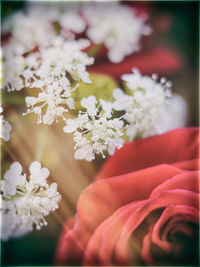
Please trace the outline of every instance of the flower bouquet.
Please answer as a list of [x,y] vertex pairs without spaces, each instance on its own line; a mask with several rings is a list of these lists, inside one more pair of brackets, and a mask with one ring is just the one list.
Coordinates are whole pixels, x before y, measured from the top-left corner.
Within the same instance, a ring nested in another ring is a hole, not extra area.
[[[199,197],[199,167],[198,163],[199,131],[191,117],[195,112],[191,99],[192,91],[188,93],[184,78],[179,79],[183,64],[192,74],[185,77],[195,78],[195,68],[188,67],[182,54],[172,47],[161,41],[173,28],[172,18],[159,12],[159,5],[143,2],[74,2],[32,2],[16,4],[3,2],[3,9],[13,6],[15,11],[5,17],[2,25],[1,74],[1,148],[2,178],[0,183],[1,195],[1,236],[3,247],[2,261],[4,265],[11,263],[6,255],[16,250],[10,244],[16,242],[35,250],[34,237],[43,258],[49,247],[48,240],[52,241],[51,257],[47,256],[48,264],[86,266],[198,265]],[[43,234],[46,248],[40,248],[40,241]],[[38,260],[34,262],[26,260],[26,265],[44,263]],[[180,79],[182,91],[173,89],[177,85],[180,89]],[[17,265],[24,262],[16,260]]]

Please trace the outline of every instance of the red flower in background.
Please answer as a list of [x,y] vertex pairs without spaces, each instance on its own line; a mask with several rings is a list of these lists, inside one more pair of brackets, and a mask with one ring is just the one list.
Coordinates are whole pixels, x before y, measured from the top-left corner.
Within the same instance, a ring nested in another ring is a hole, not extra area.
[[198,223],[199,219],[199,188],[198,184],[199,176],[198,154],[199,132],[198,128],[185,128],[172,131],[165,134],[142,140],[138,140],[127,144],[120,150],[116,152],[114,156],[110,157],[96,178],[96,181],[85,189],[80,196],[77,207],[77,213],[74,220],[68,221],[59,241],[56,258],[58,264],[109,265],[172,265],[176,264],[180,265],[197,264]]
[[117,79],[121,78],[122,74],[126,73],[130,73],[133,67],[137,68],[144,74],[151,74],[153,73],[164,74],[166,75],[174,72],[180,70],[180,58],[176,52],[164,47],[155,47],[148,50],[143,50],[138,53],[134,53],[134,54],[125,58],[122,62],[118,63],[114,63],[108,62],[105,57],[105,61],[97,62],[92,66],[88,67],[88,71],[92,71],[93,72],[109,74]]

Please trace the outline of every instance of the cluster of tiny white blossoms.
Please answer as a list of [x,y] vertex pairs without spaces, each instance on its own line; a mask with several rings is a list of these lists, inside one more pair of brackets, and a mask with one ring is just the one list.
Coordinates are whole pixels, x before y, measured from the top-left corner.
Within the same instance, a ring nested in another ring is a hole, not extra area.
[[[104,158],[106,153],[113,154],[116,148],[120,148],[125,140],[148,136],[158,133],[163,116],[169,121],[166,117],[166,105],[170,92],[171,83],[164,78],[158,82],[155,76],[150,77],[141,75],[139,71],[133,70],[133,74],[123,74],[122,79],[125,84],[125,92],[117,87],[113,92],[114,102],[107,102],[101,99],[96,99],[93,95],[82,99],[81,104],[86,111],[79,111],[78,118],[66,120],[66,112],[75,108],[72,92],[79,86],[79,81],[86,83],[91,83],[86,67],[94,63],[94,59],[82,51],[90,45],[90,40],[76,39],[74,33],[80,33],[86,30],[86,34],[95,44],[104,44],[108,49],[108,58],[115,63],[120,62],[126,56],[138,50],[141,37],[151,31],[149,26],[145,24],[145,15],[136,16],[135,12],[127,5],[118,3],[94,4],[89,3],[82,6],[74,5],[65,10],[61,5],[30,5],[25,13],[20,12],[13,17],[13,34],[11,40],[5,47],[4,52],[5,63],[4,68],[8,70],[4,78],[4,86],[10,91],[26,88],[31,92],[31,96],[24,97],[28,109],[23,115],[34,113],[38,116],[37,122],[50,125],[60,118],[67,122],[63,132],[74,132],[75,150],[75,159],[93,160],[96,154],[101,154]],[[21,28],[26,32],[23,37],[18,32],[21,24],[25,23],[30,18],[29,22]],[[37,18],[41,19],[41,27],[33,23]],[[83,18],[87,19],[87,28]],[[113,116],[120,113],[120,117]],[[48,32],[46,36],[41,36]]]
[[75,153],[75,159],[85,159],[89,162],[95,158],[95,154],[100,154],[105,158],[104,152],[108,152],[108,154],[112,155],[116,148],[121,148],[124,142],[122,138],[123,132],[123,122],[120,118],[116,118],[112,119],[112,103],[99,99],[99,104],[94,96],[90,96],[87,98],[82,98],[81,103],[82,107],[87,111],[79,111],[78,117],[74,119],[68,119],[64,128],[64,132],[69,133],[74,132],[75,149],[77,149]]
[[25,69],[27,65],[26,60],[22,53],[21,46],[17,43],[11,42],[2,48],[3,52],[3,71],[4,69],[2,80],[2,89],[5,89],[4,88],[8,90],[8,92],[13,91],[20,91],[24,86],[23,78],[22,74]]
[[[89,76],[86,70],[86,66],[93,64],[94,59],[82,51],[91,44],[88,40],[81,40],[75,41],[73,32],[78,33],[84,31],[86,24],[79,12],[79,7],[76,5],[65,5],[64,9],[59,5],[37,4],[30,4],[24,11],[15,13],[14,15],[7,19],[3,26],[3,33],[7,33],[12,32],[11,36],[3,48],[3,66],[6,71],[3,78],[3,87],[10,91],[19,91],[25,87],[35,89],[31,95],[37,94],[37,97],[26,97],[25,100],[28,110],[23,114],[36,113],[38,116],[38,123],[51,124],[60,117],[64,118],[63,114],[69,110],[74,108],[74,102],[71,96],[71,92],[76,89],[72,84],[73,81],[79,81],[90,82]],[[72,22],[77,21],[77,23]]]
[[93,63],[94,59],[81,51],[81,50],[86,48],[89,44],[89,40],[68,41],[66,42],[61,36],[55,38],[52,43],[52,44],[47,47],[41,47],[38,52],[32,54],[26,57],[29,62],[29,64],[22,74],[24,78],[25,86],[31,88],[38,88],[42,91],[39,92],[37,97],[26,97],[25,99],[28,109],[25,114],[32,113],[36,113],[38,116],[38,123],[51,124],[60,116],[64,119],[63,113],[68,112],[68,109],[74,109],[74,101],[70,93],[77,88],[72,85],[71,79],[74,81],[79,81],[81,80],[87,83],[90,83],[89,75],[85,67]]
[[[7,18],[4,22],[2,26],[2,33],[7,35],[11,33],[11,36],[7,42],[3,47],[4,67],[5,70],[10,70],[5,72],[3,79],[3,87],[6,87],[9,91],[20,90],[24,87],[23,78],[22,74],[24,70],[27,66],[31,68],[32,67],[23,55],[28,52],[32,50],[38,46],[43,46],[47,45],[56,37],[56,33],[51,22],[52,17],[51,12],[46,12],[41,17],[41,14],[37,14],[37,11],[29,9],[22,12],[16,12],[11,16]],[[45,16],[46,13],[50,16]]]
[[[41,90],[36,97],[29,96],[25,98],[26,104],[28,108],[27,112],[23,114],[34,113],[38,115],[38,123],[51,124],[60,116],[64,119],[63,113],[74,108],[74,102],[71,97],[71,93],[75,88],[70,80],[77,81],[81,80],[87,83],[90,83],[89,75],[86,70],[86,66],[93,64],[94,60],[81,50],[85,49],[91,43],[87,40],[82,39],[77,41],[73,40],[69,41],[65,41],[63,37],[60,36],[53,39],[53,41],[47,46],[42,46],[36,50],[25,56],[17,55],[13,57],[8,55],[4,68],[11,70],[6,73],[5,81],[4,82],[9,90],[20,90],[25,87],[34,89],[33,93],[37,93],[37,89]],[[15,61],[11,64],[12,58]],[[16,62],[15,66],[11,65]]]
[[11,35],[6,43],[3,47],[4,65],[4,69],[10,70],[5,73],[4,82],[4,87],[8,87],[11,91],[16,90],[21,90],[23,83],[22,75],[24,68],[29,67],[29,65],[23,55],[33,50],[38,47],[47,47],[58,35],[56,28],[56,22],[58,28],[61,27],[60,34],[67,40],[71,40],[75,37],[72,31],[79,33],[83,31],[86,26],[84,21],[79,14],[79,9],[71,8],[75,5],[67,5],[63,12],[63,4],[61,9],[58,5],[48,5],[48,3],[41,4],[31,3],[25,10],[17,12],[5,20],[2,26],[2,33],[5,35]]
[[158,133],[158,124],[163,113],[163,108],[166,104],[168,99],[171,95],[171,91],[170,89],[172,85],[171,82],[166,80],[166,78],[161,78],[160,82],[157,81],[157,76],[155,73],[152,77],[146,76],[142,76],[140,72],[136,69],[133,69],[133,74],[126,74],[122,75],[122,80],[125,81],[126,85],[128,89],[128,94],[124,93],[121,89],[114,89],[113,96],[115,100],[112,107],[116,110],[125,111],[124,118],[126,122],[126,133],[129,138],[129,140],[133,140],[138,134],[143,137],[146,137]]
[[3,112],[3,109],[0,105],[0,138],[7,142],[8,140],[9,142],[10,136],[10,132],[12,128],[11,124],[7,121],[6,121],[1,113]]
[[[94,96],[90,96],[81,100],[81,105],[87,111],[79,111],[77,118],[66,120],[66,125],[63,129],[65,133],[69,133],[74,132],[75,150],[76,148],[75,157],[77,159],[85,159],[89,161],[93,160],[95,158],[95,154],[101,154],[105,157],[104,153],[107,152],[111,155],[113,154],[116,148],[120,149],[127,137],[130,141],[138,137],[146,137],[162,132],[163,127],[162,122],[163,117],[168,122],[167,128],[171,128],[171,124],[165,111],[169,112],[168,106],[168,100],[171,96],[171,82],[162,77],[160,81],[157,80],[157,75],[147,76],[142,76],[138,69],[133,69],[133,74],[122,74],[122,79],[125,83],[126,93],[122,89],[116,88],[113,92],[114,101],[110,102],[100,99],[97,101]],[[120,117],[115,116],[113,115],[114,111],[120,111]]]
[[46,180],[49,175],[49,170],[46,168],[41,168],[41,164],[36,161],[31,163],[29,168],[30,174],[29,179],[27,179],[26,175],[22,173],[22,166],[17,162],[12,163],[9,170],[4,175],[4,179],[0,182],[1,198],[1,207],[0,211],[1,219],[1,240],[7,240],[12,237],[19,237],[33,230],[35,226],[38,231],[42,226],[47,225],[47,223],[44,217],[48,215],[52,211],[56,210],[58,207],[58,203],[61,197],[57,190],[57,184],[52,182],[51,186],[47,184]]
[[13,44],[18,44],[21,50],[22,54],[32,49],[36,46],[45,46],[55,38],[58,33],[56,27],[56,22],[59,29],[60,34],[66,37],[75,38],[73,33],[79,33],[85,30],[86,25],[85,22],[79,13],[79,7],[76,5],[71,5],[68,3],[64,5],[50,3],[32,3],[27,5],[25,9],[16,13],[5,20],[2,26],[2,30],[3,34],[8,34],[6,33],[12,32],[12,36],[11,40]]
[[149,35],[151,31],[150,27],[145,24],[146,16],[136,16],[135,12],[130,8],[126,5],[121,4],[111,2],[113,3],[98,3],[92,4],[90,3],[83,8],[83,13],[87,19],[88,23],[87,35],[95,44],[99,44],[103,43],[108,50],[108,56],[109,60],[115,63],[119,63],[123,60],[125,56],[132,54],[140,49],[140,40],[143,35]]

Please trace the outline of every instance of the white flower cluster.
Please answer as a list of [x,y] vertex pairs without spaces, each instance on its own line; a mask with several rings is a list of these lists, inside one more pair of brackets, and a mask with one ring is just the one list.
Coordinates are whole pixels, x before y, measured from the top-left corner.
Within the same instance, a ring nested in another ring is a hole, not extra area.
[[74,38],[74,34],[72,32],[76,33],[80,33],[85,30],[86,26],[85,22],[79,13],[79,6],[74,4],[66,3],[63,5],[52,3],[44,3],[32,3],[27,6],[23,12],[18,12],[11,16],[6,19],[2,26],[2,32],[7,33],[12,32],[12,38],[11,42],[20,46],[22,54],[32,49],[36,46],[45,46],[55,38],[58,33],[56,27],[56,25],[61,28],[60,33],[66,37]]
[[1,219],[1,240],[7,240],[12,237],[16,237],[21,236],[33,230],[35,224],[37,230],[41,229],[42,226],[47,225],[47,223],[44,217],[48,215],[52,211],[56,210],[58,207],[58,203],[61,197],[57,190],[57,184],[53,183],[50,185],[47,184],[46,180],[49,175],[49,170],[46,168],[41,168],[41,164],[38,161],[32,162],[29,168],[30,174],[29,179],[27,179],[25,174],[22,174],[22,168],[19,162],[15,162],[11,165],[9,170],[4,174],[4,178],[1,182],[0,186],[1,192],[1,207],[0,211]]
[[11,124],[7,121],[6,121],[1,113],[3,112],[3,109],[0,105],[0,138],[7,142],[8,140],[9,142],[10,136],[10,132],[12,128]]
[[74,131],[74,141],[76,142],[75,149],[77,149],[75,153],[75,159],[85,159],[89,162],[95,158],[95,154],[100,154],[105,158],[104,152],[108,152],[111,156],[113,154],[116,148],[120,149],[124,142],[122,138],[123,132],[123,122],[121,119],[117,118],[112,119],[112,103],[107,102],[103,100],[99,100],[99,106],[96,99],[94,96],[90,96],[87,98],[83,98],[81,102],[82,107],[87,110],[84,112],[80,111],[76,119],[68,119],[64,128],[64,132],[69,133]]
[[151,30],[149,26],[145,25],[146,16],[136,16],[133,10],[126,5],[121,4],[111,2],[113,3],[97,3],[93,4],[89,3],[83,9],[83,13],[87,19],[88,23],[88,27],[87,34],[90,39],[96,44],[104,43],[104,44],[108,50],[108,57],[112,62],[117,63],[121,62],[125,56],[129,55],[134,52],[138,51],[140,47],[140,40],[142,35],[146,35],[150,34]]
[[15,13],[13,16],[7,19],[3,26],[3,31],[5,32],[12,31],[12,37],[11,42],[19,44],[23,53],[33,49],[35,46],[46,45],[56,36],[56,34],[53,28],[53,26],[47,18],[46,19],[45,13],[41,16],[42,15],[38,16],[34,11],[29,11],[28,13],[20,12]]
[[[9,91],[20,90],[26,87],[31,92],[31,96],[24,97],[28,109],[23,115],[34,113],[38,116],[37,122],[50,125],[61,117],[67,123],[63,131],[67,133],[74,132],[75,150],[75,159],[93,160],[96,154],[101,154],[104,158],[106,153],[113,154],[116,148],[120,148],[127,139],[131,140],[135,138],[148,136],[171,129],[183,122],[181,112],[176,112],[179,122],[175,123],[169,117],[170,111],[167,101],[171,94],[171,83],[164,78],[158,81],[156,76],[142,76],[139,71],[134,69],[132,74],[125,74],[121,77],[125,85],[125,91],[117,88],[113,91],[114,102],[107,102],[101,99],[97,99],[92,95],[81,100],[81,105],[85,111],[80,110],[76,119],[66,119],[66,112],[74,108],[74,100],[71,93],[79,86],[79,81],[91,83],[86,67],[94,63],[94,59],[82,51],[90,45],[90,41],[81,39],[75,40],[75,33],[81,33],[85,31],[87,36],[94,44],[104,44],[108,50],[108,58],[115,63],[121,62],[124,57],[138,50],[140,45],[141,36],[150,34],[151,30],[149,26],[145,24],[146,16],[137,16],[133,9],[123,3],[87,3],[82,6],[71,4],[39,4],[30,4],[25,13],[19,12],[3,26],[3,32],[8,30],[10,23],[12,31],[11,39],[3,49],[5,77],[3,77],[3,85]],[[9,123],[4,121],[1,115],[2,123],[5,127],[4,141],[9,139],[11,127]],[[172,102],[174,108],[176,102],[183,103],[179,98]],[[118,117],[114,116],[119,113]]]
[[[92,64],[94,60],[93,58],[87,56],[87,54],[80,51],[89,45],[89,41],[85,40],[73,41],[65,41],[62,37],[58,37],[53,40],[52,44],[47,47],[41,47],[38,52],[32,54],[27,56],[26,60],[29,60],[27,68],[23,72],[25,86],[31,88],[39,88],[41,91],[37,97],[26,97],[25,99],[28,109],[26,115],[32,112],[38,114],[38,123],[52,124],[60,115],[64,120],[63,113],[74,108],[74,102],[71,96],[71,92],[76,89],[72,85],[69,76],[75,81],[81,80],[87,83],[91,82],[87,71],[86,70],[86,66]],[[42,119],[44,112],[45,114]]]
[[[175,124],[169,119],[168,114],[170,110],[168,104],[168,100],[171,96],[171,89],[172,83],[164,78],[157,82],[157,76],[155,73],[152,77],[146,76],[142,76],[138,69],[133,69],[133,74],[125,74],[121,77],[125,84],[126,92],[118,88],[113,91],[114,102],[108,102],[100,99],[98,103],[94,96],[90,96],[82,99],[81,104],[86,110],[85,112],[79,111],[78,117],[74,119],[68,119],[64,128],[64,132],[69,133],[74,131],[75,150],[76,148],[75,157],[77,159],[85,159],[89,161],[93,160],[95,158],[95,154],[101,154],[104,158],[104,152],[108,152],[108,154],[112,155],[116,148],[120,148],[123,144],[126,136],[130,141],[137,137],[147,137],[173,128],[183,122],[182,116],[179,116]],[[113,118],[113,110],[120,112],[120,117]],[[178,102],[183,104],[180,105],[184,106],[182,110],[186,111],[185,104],[182,99],[178,98]],[[173,98],[173,108],[177,101],[177,96],[175,102]],[[167,123],[163,126],[162,122],[164,119]]]
[[[7,88],[8,91],[18,91],[26,87],[34,89],[32,96],[38,93],[37,97],[30,96],[25,98],[28,109],[24,114],[34,113],[38,115],[38,123],[51,124],[60,117],[64,118],[63,114],[69,110],[74,108],[74,103],[70,93],[76,88],[72,84],[73,81],[83,81],[90,84],[89,76],[86,70],[86,66],[93,64],[94,60],[82,51],[91,44],[88,40],[82,40],[75,41],[72,31],[79,33],[85,29],[85,23],[79,13],[79,8],[75,5],[67,5],[64,10],[57,5],[40,4],[31,4],[24,12],[18,12],[9,18],[3,25],[3,33],[7,33],[11,30],[12,36],[3,48],[3,58],[4,62],[3,66],[5,73],[3,79],[3,88]],[[79,18],[78,23],[72,23]],[[59,28],[59,34],[57,31],[56,27]]]
[[160,82],[157,82],[157,75],[152,75],[152,77],[146,76],[142,76],[137,69],[133,69],[133,74],[126,74],[122,76],[122,80],[124,80],[128,89],[128,94],[125,94],[121,89],[114,89],[113,96],[115,100],[112,107],[116,110],[125,111],[124,119],[127,123],[126,128],[126,133],[129,138],[129,140],[133,140],[138,134],[143,137],[146,137],[158,133],[158,123],[163,113],[163,108],[166,104],[166,100],[171,96],[171,92],[170,88],[172,84],[163,77]]
[[[89,44],[89,40],[70,41],[66,41],[61,37],[56,37],[48,46],[42,47],[25,56],[9,54],[9,46],[5,51],[6,60],[5,63],[4,68],[8,70],[4,82],[8,89],[9,90],[20,90],[25,87],[32,88],[37,92],[36,88],[42,91],[35,97],[26,97],[25,99],[28,109],[26,114],[33,112],[38,115],[38,123],[51,124],[60,116],[64,118],[62,113],[74,108],[74,103],[70,93],[76,88],[71,85],[71,82],[69,76],[75,81],[81,80],[87,83],[90,83],[88,72],[86,70],[86,66],[92,64],[94,60],[92,57],[88,57],[86,53],[82,52],[81,50],[86,48]],[[44,115],[42,120],[42,110]]]
[[2,48],[3,52],[3,71],[2,84],[2,88],[6,88],[9,92],[12,91],[20,91],[24,86],[23,77],[22,75],[27,65],[25,57],[21,55],[25,52],[17,42],[11,42]]
[[59,3],[59,8],[61,9],[61,13],[59,17],[58,21],[61,27],[61,34],[65,36],[69,31],[75,33],[81,33],[85,31],[86,27],[86,23],[84,19],[81,15],[81,6],[79,2],[68,2],[66,5],[66,1],[65,3]]

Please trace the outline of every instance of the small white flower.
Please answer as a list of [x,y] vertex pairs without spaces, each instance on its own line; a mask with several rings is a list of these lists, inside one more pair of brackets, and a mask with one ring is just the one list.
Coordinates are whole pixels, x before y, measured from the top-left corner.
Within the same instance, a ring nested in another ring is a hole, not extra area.
[[25,69],[27,64],[25,59],[22,55],[25,51],[22,47],[21,51],[21,46],[14,42],[10,42],[12,43],[8,44],[2,48],[3,52],[3,67],[4,71],[3,75],[2,88],[6,88],[9,91],[14,91],[14,90],[18,91],[22,89],[24,87],[22,74]]
[[6,121],[1,113],[3,112],[3,109],[0,105],[0,139],[1,137],[4,141],[8,142],[6,141],[9,141],[10,137],[10,132],[12,128],[11,124],[7,121]]
[[52,22],[58,22],[61,27],[61,33],[63,29],[64,30],[69,31],[67,32],[72,31],[76,33],[80,33],[84,31],[86,27],[86,24],[84,20],[80,14],[80,3],[72,3],[68,2],[62,3],[53,3],[47,2],[49,3],[45,3],[39,2],[41,3],[32,3],[28,5],[28,10],[29,15],[36,17],[41,17],[47,21]]
[[49,85],[48,84],[48,83],[42,87],[41,88],[42,93],[39,93],[37,97],[31,97],[29,96],[25,98],[26,104],[28,108],[27,112],[22,114],[25,115],[30,113],[34,113],[38,115],[38,123],[42,123],[50,125],[54,122],[54,120],[58,121],[58,117],[62,117],[64,121],[65,120],[64,113],[68,112],[69,109],[73,109],[74,107],[74,101],[71,97],[71,92],[77,87],[71,88],[68,79],[63,77],[62,80],[66,79],[65,86],[64,88],[60,81],[56,81]]
[[83,8],[83,13],[86,17],[89,25],[87,32],[87,36],[96,44],[104,43],[108,50],[108,57],[112,62],[117,63],[122,61],[124,57],[130,54],[139,50],[140,46],[140,40],[143,35],[149,35],[151,30],[149,26],[145,25],[145,21],[146,17],[144,15],[139,17],[135,15],[134,11],[126,5],[122,5],[118,3],[99,3],[92,4],[90,3]]
[[[50,173],[48,169],[46,168],[41,168],[41,164],[39,162],[35,161],[30,165],[29,169],[30,175],[29,189],[33,190],[35,184],[40,184],[41,186],[45,186],[46,184],[46,180]],[[30,188],[31,186],[32,188],[32,189]]]
[[68,41],[64,40],[61,36],[54,39],[50,45],[43,47],[39,48],[39,54],[40,60],[39,58],[40,65],[34,72],[34,74],[40,77],[47,76],[50,78],[53,78],[59,75],[64,75],[65,72],[67,72],[71,75],[74,80],[81,80],[90,83],[89,75],[86,70],[86,66],[93,64],[94,60],[92,57],[87,57],[89,56],[85,53],[81,51],[89,46],[90,42],[87,40],[81,39],[77,41],[76,40]]
[[74,108],[74,101],[71,95],[72,91],[76,89],[72,84],[68,75],[75,81],[82,80],[85,82],[90,83],[89,75],[85,67],[93,63],[93,58],[88,57],[87,54],[80,51],[89,45],[88,40],[70,41],[65,41],[62,37],[58,37],[47,47],[41,47],[38,52],[32,54],[26,57],[27,67],[23,72],[22,75],[24,79],[25,86],[33,89],[37,88],[41,90],[37,97],[26,97],[25,99],[28,110],[24,115],[31,113],[34,113],[38,115],[38,123],[51,124],[61,116],[65,121],[65,119],[63,114],[69,110]]
[[40,46],[39,50],[31,53],[24,56],[15,51],[15,45],[11,44],[3,47],[5,76],[4,79],[4,87],[7,87],[9,91],[20,90],[25,87],[38,87],[40,88],[48,84],[52,84],[58,80],[65,87],[66,75],[67,72],[76,81],[81,80],[87,83],[91,83],[88,72],[86,70],[86,66],[93,64],[94,58],[90,57],[85,53],[81,51],[90,45],[89,41],[85,39],[68,41],[61,37],[56,37],[46,46]]
[[26,180],[26,178],[23,174],[22,176],[22,169],[21,165],[17,162],[13,162],[15,163],[12,163],[9,170],[5,172],[4,177],[3,181],[2,179],[2,184],[3,196],[7,198],[14,196],[16,193],[17,187],[20,187],[24,185]]
[[[72,10],[74,9],[67,11],[60,15],[59,22],[60,24],[63,28],[63,30],[70,30],[76,33],[81,33],[85,30],[86,26],[86,24],[85,22],[78,12],[78,10]],[[61,32],[62,34],[62,31]]]
[[97,112],[96,104],[97,102],[95,96],[89,96],[88,98],[84,98],[81,100],[81,104],[83,108],[84,107],[90,115],[95,116]]
[[171,85],[169,81],[168,83],[165,78],[162,78],[160,82],[158,82],[154,79],[148,76],[142,76],[138,70],[133,69],[133,73],[124,75],[123,74],[122,78],[126,83],[126,85],[129,89],[129,94],[125,94],[122,90],[118,89],[114,89],[113,96],[115,100],[112,107],[116,110],[124,110],[125,112],[124,118],[127,123],[126,127],[127,131],[126,132],[130,140],[133,140],[137,134],[141,135],[144,137],[157,133],[157,128],[159,121],[162,116],[162,112],[163,108],[166,103],[166,99],[170,96],[171,91],[170,90]]
[[123,121],[119,118],[111,119],[111,103],[101,100],[100,99],[99,104],[94,96],[90,96],[87,98],[82,98],[81,105],[87,110],[84,112],[80,111],[77,118],[73,119],[69,119],[66,121],[66,125],[63,130],[67,133],[74,132],[75,149],[77,149],[75,153],[75,159],[85,159],[89,162],[95,158],[95,154],[100,154],[105,158],[104,152],[108,152],[109,155],[113,154],[116,148],[120,148],[123,144],[123,138],[122,140],[123,131]]
[[85,145],[81,147],[77,150],[76,151],[74,157],[75,155],[75,159],[81,160],[86,159],[84,160],[90,161],[94,160],[95,157],[94,154],[92,146],[88,144]]
[[29,9],[22,12],[17,12],[12,16],[10,16],[6,22],[6,28],[4,24],[4,29],[12,32],[12,37],[11,42],[18,43],[24,50],[28,51],[39,45],[46,45],[56,36],[56,32],[54,31],[52,18],[46,16],[48,12],[39,12],[39,9]]
[[11,165],[9,170],[4,174],[4,178],[1,182],[0,186],[1,194],[1,206],[0,213],[2,219],[1,228],[2,233],[1,237],[4,241],[12,237],[16,237],[21,236],[33,230],[34,224],[38,230],[44,225],[48,224],[47,223],[44,217],[48,215],[52,211],[58,208],[58,203],[61,197],[57,190],[57,184],[55,183],[48,185],[46,181],[49,175],[49,170],[46,168],[42,168],[40,162],[34,161],[36,162],[32,162],[29,168],[30,174],[29,179],[26,179],[26,175],[22,173],[22,168],[19,162],[15,162]]

